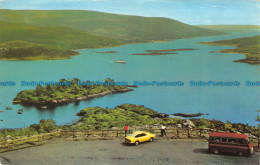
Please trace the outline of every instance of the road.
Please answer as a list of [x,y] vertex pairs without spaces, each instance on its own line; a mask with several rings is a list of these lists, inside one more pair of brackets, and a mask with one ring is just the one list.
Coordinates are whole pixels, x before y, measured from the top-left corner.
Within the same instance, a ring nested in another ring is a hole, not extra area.
[[97,164],[106,165],[141,165],[145,164],[164,165],[174,164],[178,165],[185,164],[205,164],[209,165],[222,164],[247,164],[259,165],[259,153],[255,153],[249,157],[242,157],[230,154],[221,154],[219,155],[209,154],[207,148],[207,142],[202,141],[180,140],[157,140],[153,142],[145,143],[135,146],[127,145],[119,140],[105,140],[103,141],[58,141],[43,145],[4,153],[0,154],[0,161],[3,165],[7,164],[24,165],[54,165],[58,164],[63,165],[99,165]]

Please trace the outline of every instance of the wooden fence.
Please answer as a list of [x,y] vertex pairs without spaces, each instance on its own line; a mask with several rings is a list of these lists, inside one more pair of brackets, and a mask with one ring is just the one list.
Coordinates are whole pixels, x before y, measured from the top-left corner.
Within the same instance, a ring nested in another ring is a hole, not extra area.
[[[125,130],[89,130],[73,131],[69,131],[62,130],[54,132],[42,134],[40,135],[36,135],[28,137],[20,138],[13,138],[6,141],[4,141],[0,142],[0,152],[4,152],[7,151],[12,150],[14,146],[18,146],[24,144],[33,144],[39,142],[57,138],[68,137],[77,138],[81,137],[85,138],[90,137],[114,137],[118,138],[121,137],[123,138],[125,134]],[[208,138],[210,132],[216,131],[214,130],[207,129],[193,128],[169,128],[171,129],[166,129],[165,133],[166,133],[165,137],[176,138]],[[145,131],[153,133],[158,136],[162,135],[161,134],[161,129],[140,129],[140,131]],[[260,148],[260,138],[250,138],[250,140]],[[131,133],[135,130],[130,130],[126,133]]]

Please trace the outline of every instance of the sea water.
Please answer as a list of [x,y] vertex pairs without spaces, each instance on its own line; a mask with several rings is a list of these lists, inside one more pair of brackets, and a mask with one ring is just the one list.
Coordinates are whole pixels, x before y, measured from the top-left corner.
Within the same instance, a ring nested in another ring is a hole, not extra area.
[[[121,104],[128,103],[146,106],[159,112],[170,114],[182,112],[183,113],[208,113],[209,115],[203,117],[210,119],[215,119],[223,121],[239,122],[251,125],[257,125],[255,119],[257,115],[257,110],[260,109],[260,86],[246,86],[246,81],[255,82],[259,81],[260,65],[251,65],[243,63],[237,63],[231,61],[244,58],[243,54],[211,53],[209,52],[225,49],[234,48],[229,46],[211,46],[197,43],[202,42],[222,40],[238,38],[250,36],[259,35],[260,31],[254,30],[248,30],[246,31],[231,31],[226,35],[173,40],[168,42],[135,44],[125,45],[118,47],[79,50],[81,55],[72,57],[72,59],[64,60],[24,61],[0,61],[0,82],[14,82],[16,85],[8,86],[0,86],[0,110],[4,110],[5,112],[0,113],[0,128],[22,128],[38,122],[42,119],[54,119],[58,125],[69,123],[79,118],[75,114],[84,108],[96,106],[112,108]],[[12,105],[12,101],[19,91],[29,89],[35,89],[35,86],[22,86],[20,82],[37,82],[42,81],[46,82],[57,81],[62,78],[69,79],[78,78],[83,81],[89,80],[94,81],[103,81],[107,78],[111,78],[118,82],[122,81],[126,82],[130,85],[136,82],[144,83],[145,82],[150,83],[155,82],[154,85],[141,85],[130,92],[111,95],[80,102],[79,104],[72,103],[54,108],[38,109],[32,106]],[[130,54],[143,53],[147,50],[180,49],[182,48],[193,48],[198,50],[182,51],[178,51],[178,54],[160,55],[132,55]],[[235,83],[236,81],[240,85],[212,85],[214,83]],[[191,85],[192,82],[197,83],[209,83],[211,81],[211,85]],[[122,59],[125,60],[126,64],[116,63],[113,61]],[[155,84],[177,83],[184,85],[157,85]],[[16,114],[19,108],[24,109],[23,114]],[[99,53],[97,52],[117,51],[113,53]],[[12,107],[14,110],[5,110],[5,107]]]

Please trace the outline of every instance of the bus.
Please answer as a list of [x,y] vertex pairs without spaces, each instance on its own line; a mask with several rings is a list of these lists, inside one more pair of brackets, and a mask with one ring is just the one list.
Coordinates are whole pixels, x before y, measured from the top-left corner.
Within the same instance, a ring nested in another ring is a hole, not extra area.
[[214,133],[210,133],[209,138],[208,148],[211,153],[219,154],[221,152],[232,153],[236,153],[241,156],[246,155],[252,155],[253,153],[253,147],[252,143],[249,140],[247,136],[247,135],[235,133],[230,133],[212,132]]

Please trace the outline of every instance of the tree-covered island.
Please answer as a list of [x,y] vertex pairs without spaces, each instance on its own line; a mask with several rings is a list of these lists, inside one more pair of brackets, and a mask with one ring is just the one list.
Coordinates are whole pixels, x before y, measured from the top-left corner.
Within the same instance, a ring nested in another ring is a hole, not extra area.
[[[92,83],[87,83],[91,81],[87,81],[83,84],[79,79],[75,78],[72,80],[68,81],[64,79],[61,79],[58,84],[70,84],[68,85],[49,85],[43,86],[39,85],[33,90],[26,90],[19,92],[13,100],[13,104],[33,105],[38,106],[54,105],[65,104],[71,102],[77,102],[82,100],[86,100],[111,94],[131,91],[133,90],[123,85],[112,85],[115,83],[112,79],[108,78],[103,82],[106,82],[102,84]],[[78,85],[80,81],[81,85]],[[93,85],[86,85],[91,84]]]

